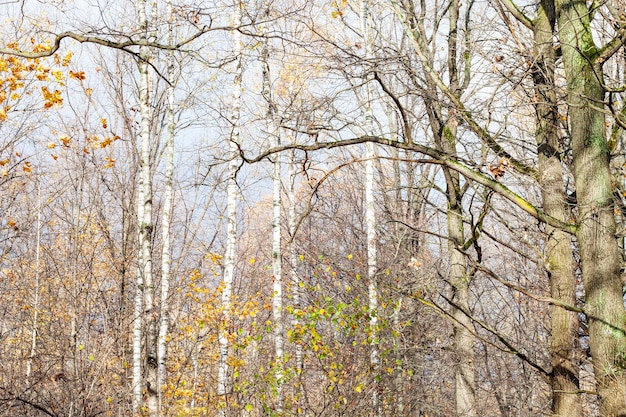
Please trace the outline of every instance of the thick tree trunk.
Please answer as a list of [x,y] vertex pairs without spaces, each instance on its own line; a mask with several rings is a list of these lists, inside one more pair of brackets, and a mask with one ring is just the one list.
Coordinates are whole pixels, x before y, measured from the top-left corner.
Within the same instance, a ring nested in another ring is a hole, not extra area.
[[[462,215],[462,198],[459,174],[447,168],[443,168],[447,186],[446,194],[448,201],[447,219],[448,229],[448,253],[450,264],[450,281],[453,287],[453,300],[455,305],[453,309],[453,316],[455,320],[454,331],[454,338],[456,359],[455,380],[456,416],[476,416],[475,394],[474,339],[470,331],[474,325],[468,315],[469,311],[469,288],[470,282],[465,255],[462,251],[465,241],[464,227]],[[451,119],[444,129],[444,136],[450,135],[442,140],[449,146],[442,146],[451,152],[455,142],[456,132],[456,126],[450,124]]]
[[[450,279],[453,289],[454,340],[456,357],[455,382],[456,416],[461,417],[471,417],[476,416],[476,391],[474,357],[474,339],[471,332],[473,325],[469,315],[469,289],[471,277],[468,273],[467,261],[462,250],[465,243],[465,237],[463,220],[462,193],[459,173],[444,166],[443,170],[446,181],[446,194],[448,206],[447,214],[448,234],[448,247],[450,267]],[[458,96],[462,92],[459,82],[457,57],[458,39],[458,25],[460,6],[459,0],[452,0],[449,13],[448,60],[447,64],[449,75],[449,90]],[[434,133],[437,147],[448,154],[453,156],[457,154],[456,145],[459,119],[455,106],[448,106],[446,123]],[[440,115],[437,120],[443,120]]]
[[[539,9],[534,24],[534,44],[535,61],[533,69],[533,77],[537,99],[535,104],[537,123],[535,135],[538,149],[539,175],[544,211],[550,215],[567,223],[569,214],[563,181],[563,171],[559,155],[557,101],[554,79],[555,69],[555,54],[553,42],[554,13],[552,8],[544,2]],[[551,344],[552,368],[551,383],[553,404],[552,405],[552,416],[579,417],[582,413],[580,397],[577,393],[579,389],[578,366],[574,357],[579,323],[577,313],[552,305],[551,312],[552,339]],[[576,283],[571,234],[547,225],[546,229],[547,239],[545,253],[547,267],[550,278],[551,296],[567,305],[575,306]]]
[[561,47],[568,91],[569,121],[578,211],[578,225],[577,236],[580,252],[585,289],[585,310],[589,323],[589,340],[600,404],[600,412],[603,417],[626,416],[626,337],[624,330],[626,319],[620,274],[621,258],[615,231],[613,188],[609,166],[609,154],[606,137],[605,114],[599,109],[604,101],[603,74],[601,65],[596,64],[597,52],[590,29],[589,12],[585,0],[564,1],[556,0],[556,7]]

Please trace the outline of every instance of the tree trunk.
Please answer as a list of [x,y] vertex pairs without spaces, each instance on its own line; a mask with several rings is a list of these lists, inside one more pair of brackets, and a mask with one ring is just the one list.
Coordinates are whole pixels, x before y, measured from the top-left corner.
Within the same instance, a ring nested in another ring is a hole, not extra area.
[[[544,210],[550,215],[566,223],[570,216],[567,204],[563,179],[563,170],[559,156],[557,103],[556,88],[554,83],[555,65],[555,54],[553,40],[554,10],[544,2],[540,7],[533,27],[535,57],[533,71],[533,78],[537,100],[535,104],[537,123],[535,136],[538,149],[539,182],[541,189]],[[579,323],[577,314],[554,304],[551,308],[552,339],[551,344],[552,368],[551,383],[553,404],[552,405],[552,416],[579,417],[582,413],[580,397],[577,393],[579,389],[578,375],[579,369],[574,356]],[[549,273],[552,297],[568,305],[575,305],[576,288],[575,267],[572,251],[572,242],[571,235],[559,229],[546,225],[547,240],[545,249],[546,265]]]
[[[369,142],[366,145],[365,180],[365,208],[368,278],[368,304],[370,316],[369,324],[370,354],[370,365],[372,372],[371,380],[373,384],[372,395],[372,416],[382,416],[382,407],[380,395],[380,353],[378,345],[378,287],[376,277],[377,264],[376,231],[376,216],[374,190],[374,163],[375,151],[373,143]],[[372,58],[372,44],[369,5],[367,0],[361,0],[360,5],[360,23],[365,49],[365,55],[366,65],[370,66],[369,62]],[[367,74],[365,112],[365,130],[367,135],[374,135],[374,117],[372,107],[371,81],[373,74],[370,68],[366,68]]]
[[[224,261],[222,300],[222,321],[220,325],[218,337],[219,350],[218,365],[217,396],[219,396],[218,417],[227,417],[227,392],[229,367],[228,363],[229,345],[228,334],[231,327],[231,316],[230,312],[235,261],[235,252],[237,236],[237,205],[238,189],[236,178],[239,165],[238,152],[238,145],[240,138],[239,122],[241,109],[241,100],[243,64],[242,55],[242,41],[240,32],[236,29],[233,33],[236,58],[236,67],[234,76],[231,115],[232,130],[229,140],[229,157],[227,185],[227,237]],[[242,16],[242,5],[239,1],[233,12],[235,28],[241,24]]]
[[[302,282],[298,273],[298,257],[295,239],[297,225],[296,206],[296,183],[297,179],[296,166],[296,154],[294,150],[290,150],[289,155],[288,176],[289,180],[288,197],[289,201],[288,220],[289,233],[290,237],[289,254],[289,261],[291,268],[291,283],[294,309],[293,316],[291,323],[293,329],[299,329],[301,325],[301,321],[298,317],[302,310]],[[304,359],[304,352],[303,345],[301,340],[296,340],[295,349],[295,366],[297,390],[296,399],[297,409],[303,411],[304,417],[308,416],[307,410],[302,410],[304,403],[304,388],[303,381]]]
[[[454,306],[452,312],[454,320],[455,372],[455,391],[456,417],[476,417],[476,391],[474,357],[474,339],[471,332],[473,325],[469,315],[469,287],[471,278],[463,249],[465,242],[462,201],[463,195],[461,188],[459,173],[446,167],[442,167],[446,183],[446,195],[448,207],[446,214],[448,229],[448,254],[450,265],[450,281],[452,285]],[[459,119],[455,105],[448,105],[447,118],[444,119],[440,106],[436,104],[429,112],[436,145],[440,150],[451,156],[456,156],[457,134]],[[460,5],[459,0],[452,0],[449,10],[448,54],[447,65],[449,76],[449,91],[459,97],[462,91],[459,81],[457,55],[459,11]],[[432,81],[428,82],[435,95],[437,90]]]
[[[278,416],[282,415],[284,399],[283,387],[284,371],[284,340],[283,307],[282,253],[281,246],[281,192],[282,188],[281,175],[281,153],[274,155],[272,179],[273,188],[272,211],[272,276],[273,280],[272,309],[275,364],[276,392],[276,400],[275,411]],[[280,134],[277,127],[275,105],[272,98],[269,58],[269,39],[264,36],[262,54],[262,93],[267,104],[265,123],[272,147],[280,147]],[[265,19],[269,22],[270,8],[265,9]],[[264,27],[261,32],[265,32]]]
[[568,92],[569,120],[573,158],[573,169],[578,207],[578,223],[577,238],[579,246],[585,290],[585,310],[589,323],[589,341],[600,404],[600,412],[603,417],[626,417],[626,339],[624,328],[626,318],[620,277],[621,257],[615,233],[614,202],[606,136],[605,115],[600,109],[604,100],[602,65],[596,63],[598,52],[590,30],[589,11],[584,0],[567,1],[557,0],[556,7],[563,60]]
[[[137,200],[138,248],[136,290],[134,304],[133,347],[133,413],[138,413],[143,402],[143,389],[144,385],[142,356],[143,324],[146,262],[145,257],[145,247],[150,244],[145,242],[147,229],[146,217],[150,212],[146,213],[146,200],[149,200],[149,192],[146,196],[145,174],[150,161],[145,159],[144,148],[149,146],[149,114],[148,69],[146,60],[140,59],[138,64],[140,77],[139,95],[141,116],[141,149],[139,161],[139,183]],[[147,38],[146,0],[138,0],[136,6],[139,22],[139,29],[143,39]],[[144,47],[140,52],[141,57],[145,58],[146,51]]]
[[[166,383],[167,337],[169,329],[169,293],[171,274],[171,244],[170,229],[172,216],[173,194],[174,150],[175,123],[174,116],[174,86],[170,85],[167,92],[167,122],[166,161],[164,203],[162,221],[162,248],[161,271],[160,324],[158,338],[158,376],[157,384],[159,396],[159,410],[161,410],[162,396],[162,387]],[[172,1],[168,0],[168,44],[174,44],[173,27],[173,12]],[[174,82],[175,74],[175,60],[172,52],[167,54],[168,76],[170,82]]]

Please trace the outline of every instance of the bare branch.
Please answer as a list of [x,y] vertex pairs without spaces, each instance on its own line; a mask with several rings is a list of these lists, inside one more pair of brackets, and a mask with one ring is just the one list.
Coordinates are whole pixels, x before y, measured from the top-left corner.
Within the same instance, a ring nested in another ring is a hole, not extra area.
[[67,38],[72,39],[80,43],[91,43],[125,51],[126,52],[134,52],[128,48],[139,46],[143,46],[167,50],[179,50],[184,46],[192,42],[201,36],[211,31],[220,30],[232,30],[232,27],[211,27],[205,26],[191,36],[176,44],[166,44],[144,40],[137,40],[131,39],[124,41],[118,41],[96,36],[91,36],[69,32],[64,32],[56,35],[52,46],[48,49],[41,51],[27,51],[10,48],[0,48],[0,54],[4,54],[34,59],[52,56],[60,47],[62,41]]
[[532,30],[534,26],[534,21],[524,14],[512,0],[500,0],[500,4],[506,8],[508,12],[512,15],[521,23],[528,28]]
[[622,27],[617,31],[616,35],[612,39],[599,49],[596,61],[597,64],[602,65],[623,47],[624,43],[626,43],[626,27]]
[[517,206],[538,220],[572,234],[576,233],[577,225],[564,222],[549,215],[501,183],[481,172],[468,166],[456,159],[438,150],[420,144],[400,142],[377,136],[362,136],[354,138],[332,142],[320,142],[310,145],[292,144],[274,147],[254,157],[247,157],[240,147],[240,153],[242,160],[248,163],[256,163],[275,153],[291,149],[310,151],[343,147],[368,142],[372,142],[405,150],[417,152],[438,160],[442,164],[458,172],[467,178],[491,189]]

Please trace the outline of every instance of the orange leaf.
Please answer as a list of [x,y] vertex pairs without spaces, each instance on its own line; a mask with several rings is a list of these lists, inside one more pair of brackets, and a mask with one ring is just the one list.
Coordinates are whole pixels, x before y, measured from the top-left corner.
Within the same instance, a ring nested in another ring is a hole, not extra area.
[[84,71],[76,72],[70,70],[69,73],[70,77],[80,81],[87,79],[86,78]]

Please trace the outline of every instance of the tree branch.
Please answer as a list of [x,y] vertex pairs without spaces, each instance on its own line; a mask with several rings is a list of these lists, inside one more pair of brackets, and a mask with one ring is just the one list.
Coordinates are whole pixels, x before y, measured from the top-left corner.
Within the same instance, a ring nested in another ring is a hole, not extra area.
[[534,28],[534,24],[533,20],[526,16],[517,6],[512,0],[500,0],[500,4],[504,6],[510,14],[514,16],[518,21],[528,28],[532,30]]
[[615,36],[608,42],[598,50],[598,54],[596,60],[596,64],[602,65],[609,59],[617,52],[620,50],[626,41],[626,28],[622,27],[617,32]]
[[547,377],[553,373],[546,370],[540,365],[532,360],[525,354],[521,352],[510,342],[506,338],[506,337],[496,330],[477,318],[473,316],[444,295],[440,294],[441,297],[452,306],[460,311],[475,323],[488,332],[492,334],[503,344],[509,349],[509,352],[513,354]]
[[176,44],[165,44],[143,40],[135,40],[131,39],[124,41],[120,41],[112,40],[96,36],[83,35],[72,32],[64,32],[56,35],[53,43],[51,47],[43,51],[25,51],[17,49],[7,48],[0,48],[0,54],[4,54],[34,59],[52,56],[60,47],[62,41],[67,38],[72,39],[80,43],[91,43],[125,51],[126,52],[133,52],[128,48],[138,46],[143,46],[167,50],[178,50],[208,32],[216,30],[232,30],[232,27],[212,27],[205,26],[191,36]]
[[396,148],[421,153],[437,160],[442,164],[458,172],[467,178],[491,189],[517,206],[538,220],[572,234],[576,233],[577,225],[564,222],[549,215],[501,183],[476,170],[471,168],[446,154],[433,148],[414,143],[400,142],[376,136],[363,136],[355,138],[332,142],[318,142],[310,145],[290,144],[271,148],[255,157],[247,157],[241,148],[239,148],[242,160],[248,163],[256,163],[275,153],[293,149],[305,151],[312,151],[324,149],[330,149],[371,142]]

